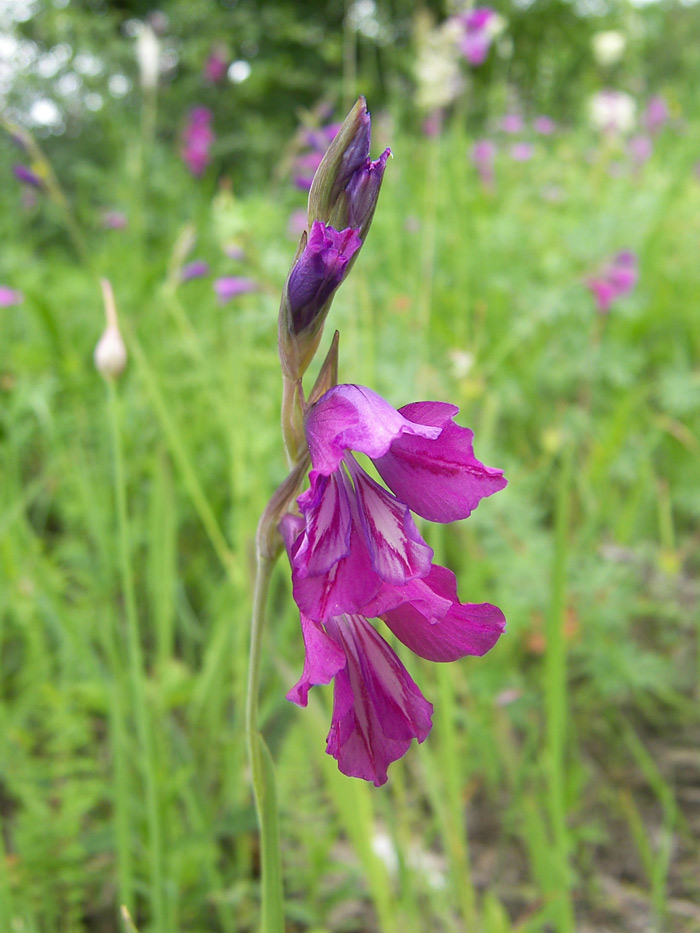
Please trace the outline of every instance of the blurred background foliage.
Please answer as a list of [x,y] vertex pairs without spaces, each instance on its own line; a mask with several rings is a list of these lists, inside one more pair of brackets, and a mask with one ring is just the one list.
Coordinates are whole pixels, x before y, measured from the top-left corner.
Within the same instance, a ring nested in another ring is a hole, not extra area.
[[[190,107],[199,104],[216,108],[217,165],[242,186],[268,178],[299,122],[301,110],[313,108],[323,97],[347,109],[357,93],[357,75],[376,112],[388,108],[401,124],[415,128],[420,122],[415,106],[415,57],[421,31],[455,13],[457,3],[372,0],[313,2],[255,2],[251,0],[173,0],[154,10],[148,3],[11,0],[3,16],[23,42],[6,103],[10,113],[28,114],[33,102],[49,97],[59,105],[60,117],[53,131],[68,138],[62,146],[57,138],[48,141],[49,152],[74,185],[99,160],[117,159],[119,135],[138,117],[139,78],[134,46],[143,21],[150,22],[162,42],[159,134],[175,142]],[[642,97],[666,92],[677,110],[697,107],[693,89],[700,84],[700,20],[696,6],[669,0],[638,7],[618,0],[524,0],[493,5],[507,22],[494,51],[480,69],[463,68],[467,84],[459,112],[474,131],[491,115],[516,104],[531,114],[543,112],[568,125],[583,114],[588,96],[603,83]],[[597,63],[590,44],[593,34],[608,29],[622,30],[627,38],[626,54],[610,68]],[[208,85],[202,81],[203,63],[215,46],[242,69],[234,81]]]

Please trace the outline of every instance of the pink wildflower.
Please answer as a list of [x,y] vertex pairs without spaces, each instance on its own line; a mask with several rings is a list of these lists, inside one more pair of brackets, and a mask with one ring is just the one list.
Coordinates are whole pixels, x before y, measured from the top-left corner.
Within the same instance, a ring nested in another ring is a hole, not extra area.
[[258,290],[258,283],[251,279],[243,277],[233,276],[217,278],[213,284],[214,289],[221,303],[225,303],[235,297]]
[[[473,456],[472,432],[455,424],[456,406],[439,402],[419,402],[397,411],[373,391],[356,385],[341,385],[329,390],[309,411],[304,424],[312,465],[310,488],[297,499],[303,517],[286,516],[281,525],[292,567],[293,593],[299,609],[307,656],[301,678],[287,698],[305,707],[310,686],[335,680],[333,716],[327,746],[343,773],[384,784],[387,766],[405,753],[414,737],[421,743],[430,731],[432,710],[397,657],[367,620],[378,616],[403,643],[420,656],[437,662],[486,653],[496,643],[506,624],[500,609],[489,604],[461,604],[452,572],[432,563],[433,552],[419,533],[410,511],[432,521],[447,522],[467,517],[481,500],[506,486],[502,471],[485,466]],[[371,479],[351,453],[356,450],[370,457],[388,489]]]
[[4,285],[0,285],[0,307],[8,307],[17,305],[23,302],[24,298],[23,294],[19,291]]
[[650,98],[647,104],[643,117],[643,122],[648,132],[654,135],[669,121],[670,115],[669,109],[666,100],[660,95],[655,95]]
[[210,148],[215,138],[211,125],[213,114],[207,107],[196,107],[190,111],[187,124],[183,133],[181,154],[191,173],[198,177],[202,175],[210,163]]
[[484,63],[494,38],[494,28],[498,20],[498,16],[494,10],[488,7],[477,7],[458,16],[457,19],[463,29],[463,34],[460,40],[460,50],[470,65],[477,67]]
[[618,253],[610,260],[599,274],[586,279],[586,285],[592,293],[595,299],[597,310],[603,314],[608,313],[613,302],[632,291],[638,281],[637,257],[633,252],[625,250]]

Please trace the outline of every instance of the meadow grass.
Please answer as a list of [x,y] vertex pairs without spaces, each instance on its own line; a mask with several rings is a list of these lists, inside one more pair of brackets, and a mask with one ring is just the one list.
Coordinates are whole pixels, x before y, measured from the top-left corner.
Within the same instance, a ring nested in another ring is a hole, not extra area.
[[[507,614],[508,632],[486,658],[433,666],[397,648],[435,710],[433,733],[390,768],[388,784],[379,789],[341,775],[324,752],[331,693],[317,687],[305,712],[283,699],[303,664],[303,648],[285,562],[274,572],[264,647],[261,722],[277,765],[289,931],[471,931],[700,930],[698,860],[698,556],[700,448],[699,185],[693,174],[692,134],[665,133],[643,171],[612,173],[620,154],[572,131],[539,143],[533,161],[518,165],[499,155],[495,190],[483,190],[467,158],[470,139],[454,127],[435,141],[398,136],[367,246],[335,302],[328,325],[341,331],[340,378],[371,386],[396,405],[425,397],[455,401],[474,432],[477,457],[505,470],[511,484],[461,524],[422,528],[438,559],[456,571],[463,600],[496,602]],[[118,906],[126,903],[140,933],[252,931],[258,915],[259,852],[246,763],[243,717],[256,522],[285,469],[279,426],[280,378],[275,346],[278,297],[295,245],[284,233],[295,195],[279,185],[264,194],[237,194],[188,179],[172,154],[156,145],[145,168],[130,156],[108,193],[135,221],[124,231],[100,231],[91,191],[74,194],[90,261],[77,257],[51,204],[21,214],[16,192],[4,187],[2,279],[26,292],[24,305],[0,310],[0,646],[3,674],[0,696],[0,930],[40,933],[119,930]],[[112,280],[130,357],[127,370],[112,392],[99,380],[90,356],[104,325],[96,272]],[[217,274],[238,272],[259,279],[262,291],[219,306],[207,279],[177,285],[176,245],[187,224],[199,237],[194,255],[210,259]],[[622,247],[639,253],[640,284],[604,318],[597,314],[582,279]],[[238,267],[221,252],[236,237],[248,257]]]

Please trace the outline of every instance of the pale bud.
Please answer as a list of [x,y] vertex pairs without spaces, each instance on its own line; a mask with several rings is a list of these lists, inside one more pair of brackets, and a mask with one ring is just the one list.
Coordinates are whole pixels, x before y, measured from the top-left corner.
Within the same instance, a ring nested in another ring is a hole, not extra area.
[[103,293],[107,326],[95,348],[94,355],[94,361],[96,369],[105,379],[110,380],[116,379],[124,370],[127,360],[127,351],[119,329],[113,293],[110,282],[106,279],[100,280]]
[[136,41],[136,57],[139,65],[141,86],[148,89],[157,87],[160,68],[160,44],[155,32],[150,24],[145,24]]
[[594,57],[600,66],[609,67],[620,61],[625,51],[627,40],[625,34],[616,30],[598,31],[593,35],[591,39]]

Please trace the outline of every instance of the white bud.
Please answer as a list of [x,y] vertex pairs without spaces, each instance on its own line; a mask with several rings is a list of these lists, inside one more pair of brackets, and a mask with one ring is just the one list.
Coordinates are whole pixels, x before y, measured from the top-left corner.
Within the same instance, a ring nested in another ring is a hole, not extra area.
[[617,63],[623,57],[627,42],[626,36],[622,32],[614,30],[596,32],[591,39],[594,57],[599,64],[604,67],[608,67]]
[[107,326],[95,348],[94,355],[94,362],[97,370],[107,380],[116,379],[124,370],[127,360],[127,351],[118,326],[115,302],[110,282],[105,279],[101,279],[107,322]]
[[160,67],[160,44],[154,31],[149,24],[145,24],[136,40],[136,57],[139,65],[141,86],[145,88],[155,88],[158,82]]

